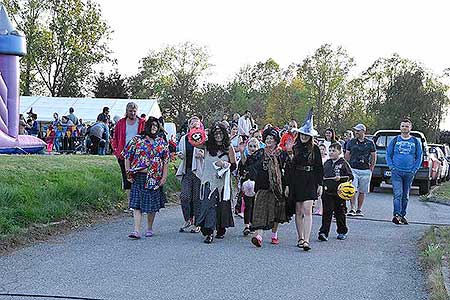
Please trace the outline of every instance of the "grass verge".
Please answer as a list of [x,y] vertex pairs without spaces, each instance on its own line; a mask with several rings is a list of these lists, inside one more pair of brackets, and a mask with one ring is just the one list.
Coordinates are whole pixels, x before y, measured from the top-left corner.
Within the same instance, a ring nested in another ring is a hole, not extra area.
[[[15,241],[17,237],[38,232],[46,232],[49,224],[58,225],[67,223],[75,227],[122,212],[126,205],[126,194],[121,188],[121,176],[119,167],[115,158],[111,156],[91,156],[67,155],[55,156],[32,155],[28,156],[0,156],[0,248]],[[180,183],[175,177],[175,164],[171,163],[166,189],[169,200],[173,200],[180,187]]]
[[435,188],[429,196],[425,197],[422,198],[423,201],[433,202],[448,205],[450,205],[450,181],[448,182],[443,183]]
[[446,227],[431,227],[426,233],[421,242],[421,261],[427,276],[427,285],[429,289],[430,295],[429,299],[432,300],[450,300],[449,299],[445,285],[444,276],[442,272],[442,268],[443,260],[450,256],[450,228]]

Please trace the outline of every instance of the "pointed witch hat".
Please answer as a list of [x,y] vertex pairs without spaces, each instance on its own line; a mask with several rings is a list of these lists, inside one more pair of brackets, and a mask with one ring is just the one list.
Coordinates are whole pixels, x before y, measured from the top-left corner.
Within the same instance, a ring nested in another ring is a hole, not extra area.
[[314,129],[313,124],[313,109],[311,108],[307,115],[307,116],[302,126],[298,129],[296,131],[302,134],[307,135],[313,137],[318,135],[318,132]]

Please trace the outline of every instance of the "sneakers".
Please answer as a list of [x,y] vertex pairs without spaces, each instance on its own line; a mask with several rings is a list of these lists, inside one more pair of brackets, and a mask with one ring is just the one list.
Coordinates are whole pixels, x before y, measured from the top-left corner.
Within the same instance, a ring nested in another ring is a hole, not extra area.
[[271,242],[271,244],[276,245],[280,244],[279,243],[279,242],[278,238],[272,237]]
[[345,234],[338,234],[337,237],[338,240],[345,240],[347,237],[347,235]]
[[254,245],[259,248],[260,247],[262,246],[262,237],[259,235],[252,237],[251,241],[253,245]]
[[409,224],[408,221],[404,215],[402,218],[401,216],[401,220],[402,224],[407,225]]
[[180,232],[189,232],[190,230],[190,228],[192,225],[190,221],[186,221],[182,226],[179,231]]
[[355,216],[356,215],[356,211],[352,209],[347,213],[347,216]]
[[326,235],[324,234],[326,233],[319,233],[319,236],[318,237],[319,241],[328,241],[328,239]]
[[361,210],[358,209],[357,211],[356,209],[355,216],[361,217],[365,216],[364,215]]
[[209,244],[211,244],[213,241],[213,235],[207,235],[204,241],[204,243]]
[[245,227],[243,231],[243,234],[244,236],[248,236],[251,232],[250,228],[249,227]]
[[401,218],[400,215],[396,214],[396,216],[395,214],[392,220],[393,223],[397,225],[401,225],[403,223]]
[[201,229],[201,228],[200,226],[196,226],[192,225],[192,229],[191,227],[190,233],[199,233]]

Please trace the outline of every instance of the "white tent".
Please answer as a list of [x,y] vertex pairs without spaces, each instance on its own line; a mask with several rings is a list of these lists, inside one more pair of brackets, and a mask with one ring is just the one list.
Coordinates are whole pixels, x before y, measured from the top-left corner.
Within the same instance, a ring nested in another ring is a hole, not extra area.
[[74,107],[74,114],[85,122],[95,122],[97,117],[102,111],[103,107],[109,107],[111,119],[116,115],[122,117],[125,115],[126,107],[127,103],[134,102],[138,105],[138,115],[145,114],[148,116],[161,117],[161,111],[157,99],[120,99],[98,98],[71,98],[55,97],[33,96],[22,96],[20,99],[20,113],[25,114],[31,110],[38,115],[38,121],[53,121],[53,113],[58,113],[59,117],[70,114],[68,111],[70,107]]

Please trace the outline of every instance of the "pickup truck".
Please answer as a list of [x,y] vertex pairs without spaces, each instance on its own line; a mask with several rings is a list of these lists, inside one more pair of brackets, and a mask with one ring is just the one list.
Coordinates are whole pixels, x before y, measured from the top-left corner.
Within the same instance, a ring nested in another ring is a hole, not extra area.
[[[373,141],[375,144],[377,152],[377,161],[372,176],[370,189],[373,191],[375,187],[379,187],[382,182],[390,183],[391,172],[386,161],[386,148],[393,139],[400,134],[400,130],[379,130],[374,134]],[[423,150],[423,158],[421,167],[416,174],[413,182],[413,186],[419,186],[419,195],[424,195],[428,193],[430,189],[432,178],[432,165],[430,161],[429,156],[427,141],[424,134],[418,131],[412,131],[411,135],[421,139]]]

